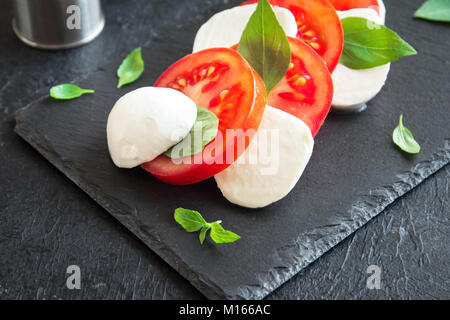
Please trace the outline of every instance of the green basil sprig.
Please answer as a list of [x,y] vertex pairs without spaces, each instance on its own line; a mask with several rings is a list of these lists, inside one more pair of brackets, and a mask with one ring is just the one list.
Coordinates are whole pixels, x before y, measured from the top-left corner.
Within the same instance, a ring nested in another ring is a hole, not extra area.
[[202,215],[197,211],[181,208],[177,208],[174,213],[174,217],[177,223],[178,223],[188,232],[195,232],[200,231],[199,238],[201,245],[204,241],[206,236],[207,231],[210,230],[210,236],[212,240],[216,243],[229,243],[234,242],[240,239],[240,236],[230,231],[224,229],[221,225],[222,221],[218,221],[210,223],[206,222]]
[[344,32],[344,46],[340,62],[344,65],[352,69],[363,69],[372,68],[392,62],[400,58],[417,54],[416,50],[406,42],[396,33],[385,26],[363,18],[355,17],[349,17],[341,20]]
[[403,115],[400,115],[399,123],[393,132],[392,138],[394,143],[402,150],[408,153],[415,154],[419,153],[421,148],[414,138],[412,134],[403,124]]
[[443,22],[450,22],[450,0],[428,0],[415,12],[414,17],[417,18],[434,21]]
[[267,0],[260,0],[255,11],[252,15],[241,37],[237,50],[251,65],[261,77],[265,84],[268,95],[275,85],[283,78],[287,71],[290,63],[291,57],[290,47],[285,33],[278,21],[272,8]]
[[54,86],[50,90],[50,96],[56,99],[63,100],[68,100],[77,98],[84,94],[89,93],[93,93],[96,91],[89,89],[84,89],[79,87],[79,86],[72,84],[62,84]]
[[164,153],[167,157],[174,159],[179,159],[188,156],[197,154],[203,151],[206,145],[210,142],[217,136],[219,121],[215,114],[206,108],[197,105],[197,115],[195,123],[188,134],[184,139]]
[[129,84],[135,81],[140,77],[144,70],[144,62],[142,58],[140,46],[131,52],[123,61],[119,67],[117,71],[117,75],[119,79],[117,88],[121,88],[124,85]]

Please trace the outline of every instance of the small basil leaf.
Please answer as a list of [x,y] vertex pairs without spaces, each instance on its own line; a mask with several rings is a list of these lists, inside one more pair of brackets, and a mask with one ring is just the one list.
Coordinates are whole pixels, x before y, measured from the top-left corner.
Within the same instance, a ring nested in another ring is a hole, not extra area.
[[167,156],[173,159],[177,159],[196,154],[202,152],[206,145],[217,137],[219,121],[215,114],[206,108],[197,106],[197,115],[195,123],[188,134],[184,139],[164,153]]
[[415,140],[412,134],[403,124],[403,115],[400,115],[399,123],[398,125],[393,132],[393,142],[402,150],[408,153],[415,154],[419,153],[421,148],[420,147],[420,146]]
[[340,62],[344,65],[352,69],[363,69],[372,68],[392,62],[402,57],[418,54],[416,50],[406,42],[397,34],[385,26],[363,18],[355,17],[349,17],[341,20],[344,32],[344,47]]
[[237,50],[251,65],[261,77],[265,84],[268,96],[270,91],[277,85],[287,72],[290,62],[291,56],[290,47],[285,33],[278,21],[271,6],[267,0],[260,0],[255,11],[252,15],[241,37]]
[[137,80],[144,71],[144,62],[142,58],[141,52],[141,48],[139,47],[131,52],[123,61],[119,67],[117,71],[117,75],[119,79],[117,88],[121,88],[124,85],[131,83]]
[[206,232],[212,227],[209,225],[208,226],[204,226],[201,230],[200,234],[199,235],[199,239],[201,244],[203,244],[206,236]]
[[450,0],[428,0],[415,12],[414,17],[417,18],[434,21],[443,22],[450,22]]
[[203,218],[199,212],[182,208],[177,208],[175,211],[174,216],[175,220],[188,232],[195,232],[201,229],[205,226],[207,225],[207,223]]
[[240,236],[230,231],[226,230],[223,229],[219,222],[215,222],[211,223],[211,229],[210,236],[214,242],[219,243],[229,243],[234,242],[240,239]]
[[61,84],[56,86],[55,86],[50,89],[50,96],[56,99],[64,100],[68,100],[72,99],[77,98],[86,93],[93,93],[96,91],[89,89],[85,89],[81,88],[76,85],[72,84]]
[[203,244],[208,230],[211,230],[210,235],[213,241],[217,243],[228,243],[236,241],[241,237],[230,231],[226,230],[225,231],[221,225],[222,221],[221,220],[211,223],[206,222],[200,213],[196,211],[182,208],[176,208],[174,215],[175,220],[188,232],[195,232],[200,230],[199,239],[201,244]]

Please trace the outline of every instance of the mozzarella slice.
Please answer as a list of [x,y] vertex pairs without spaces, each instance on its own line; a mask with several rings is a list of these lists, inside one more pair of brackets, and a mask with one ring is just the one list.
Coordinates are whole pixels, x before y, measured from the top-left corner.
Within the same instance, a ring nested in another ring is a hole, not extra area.
[[[384,85],[390,69],[390,64],[387,64],[373,68],[357,70],[349,68],[339,63],[332,75],[334,87],[334,93],[332,105],[335,109],[349,110],[354,109],[359,109],[362,105],[370,100],[377,95]],[[336,11],[341,19],[348,17],[362,17],[382,25],[382,19],[373,9],[351,9],[344,11]]]
[[145,87],[126,93],[115,104],[109,115],[107,123],[107,134],[108,146],[111,157],[116,166],[123,168],[131,168],[152,160],[180,141],[187,135],[194,124],[197,113],[196,104],[188,97],[182,93],[173,89],[167,88]]
[[[225,10],[214,15],[205,23],[201,26],[196,35],[193,48],[193,52],[215,47],[230,47],[238,43],[245,28],[251,16],[254,12],[256,8],[256,4],[240,6]],[[295,37],[297,33],[297,26],[296,21],[293,15],[288,9],[275,6],[273,8],[276,16],[280,24],[284,30],[287,36]]]
[[267,106],[259,129],[246,151],[229,167],[215,176],[216,182],[224,197],[233,203],[244,207],[253,208],[264,207],[285,197],[294,187],[303,173],[312,153],[314,141],[309,128],[303,121],[281,110]]
[[378,0],[379,7],[379,11],[380,11],[379,15],[381,19],[381,23],[384,25],[385,24],[386,12],[386,8],[384,3],[383,0]]
[[[375,22],[379,24],[383,24],[384,26],[384,20],[375,10],[367,8],[354,8],[356,9],[351,9],[343,11],[337,11],[338,16],[341,20],[348,17],[358,17],[367,19]],[[381,9],[380,12],[381,14]]]

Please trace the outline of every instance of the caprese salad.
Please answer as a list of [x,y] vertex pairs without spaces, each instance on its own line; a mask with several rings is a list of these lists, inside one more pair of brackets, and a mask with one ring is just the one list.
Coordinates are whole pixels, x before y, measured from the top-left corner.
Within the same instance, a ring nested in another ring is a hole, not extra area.
[[324,122],[332,105],[340,109],[357,108],[371,99],[380,91],[386,80],[391,62],[403,56],[414,54],[414,50],[396,34],[383,25],[386,11],[382,0],[250,0],[239,6],[216,13],[200,27],[196,35],[192,53],[171,65],[152,86],[140,88],[124,95],[116,102],[109,115],[107,123],[107,141],[112,160],[120,168],[141,167],[163,182],[179,185],[191,184],[213,177],[224,197],[234,204],[250,208],[261,208],[282,199],[293,189],[303,173],[312,154],[315,136]]

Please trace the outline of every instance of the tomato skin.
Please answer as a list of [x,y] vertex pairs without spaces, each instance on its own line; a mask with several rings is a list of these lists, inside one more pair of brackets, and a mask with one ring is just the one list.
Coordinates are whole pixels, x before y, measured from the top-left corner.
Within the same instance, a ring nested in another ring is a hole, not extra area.
[[[291,64],[286,74],[283,78],[271,91],[268,98],[268,105],[277,108],[293,115],[305,122],[311,130],[313,137],[317,134],[330,110],[334,92],[331,74],[322,58],[308,45],[303,41],[296,38],[288,37],[291,51]],[[237,50],[238,44],[231,47],[233,50]]]
[[[333,71],[339,62],[342,53],[344,37],[341,23],[334,7],[326,0],[269,0],[270,4],[288,9],[292,12],[297,22],[298,28],[297,38],[307,42],[325,61],[330,72],[334,72]],[[259,0],[249,0],[240,5],[256,4]]]
[[[244,150],[238,150],[234,139],[226,139],[226,129],[258,130],[266,104],[266,93],[263,81],[244,58],[235,51],[227,48],[213,48],[197,52],[183,58],[176,62],[165,71],[153,85],[157,87],[171,87],[184,93],[200,105],[213,111],[219,117],[219,130],[224,138],[223,142],[216,139],[209,143],[201,154],[190,156],[190,163],[177,163],[163,154],[150,162],[145,163],[141,166],[157,178],[168,183],[178,185],[185,185],[199,182],[211,177],[227,168],[248,146],[254,134],[250,134],[245,141]],[[231,98],[238,97],[231,101],[233,106],[226,108],[230,103],[223,105],[226,101],[218,102],[217,96],[225,90],[229,91]],[[208,70],[210,66],[214,66],[217,71],[210,73],[201,71]],[[206,150],[211,148],[215,149],[215,154],[207,154]],[[184,79],[181,83],[185,85],[183,89],[179,86],[180,79]],[[229,154],[233,161],[225,161]],[[206,65],[208,69],[201,69]],[[237,139],[241,138],[238,133]],[[200,79],[201,74],[204,79]]]
[[380,10],[378,0],[328,0],[335,8],[336,10],[343,11],[356,8],[369,8],[373,9],[379,14],[380,14]]
[[268,100],[268,105],[280,109],[289,113],[304,121],[309,127],[313,136],[315,136],[324,122],[331,106],[333,95],[333,84],[330,72],[321,57],[309,46],[302,41],[295,38],[288,37],[292,54],[291,63],[292,68],[290,68],[285,76],[270,93]]

